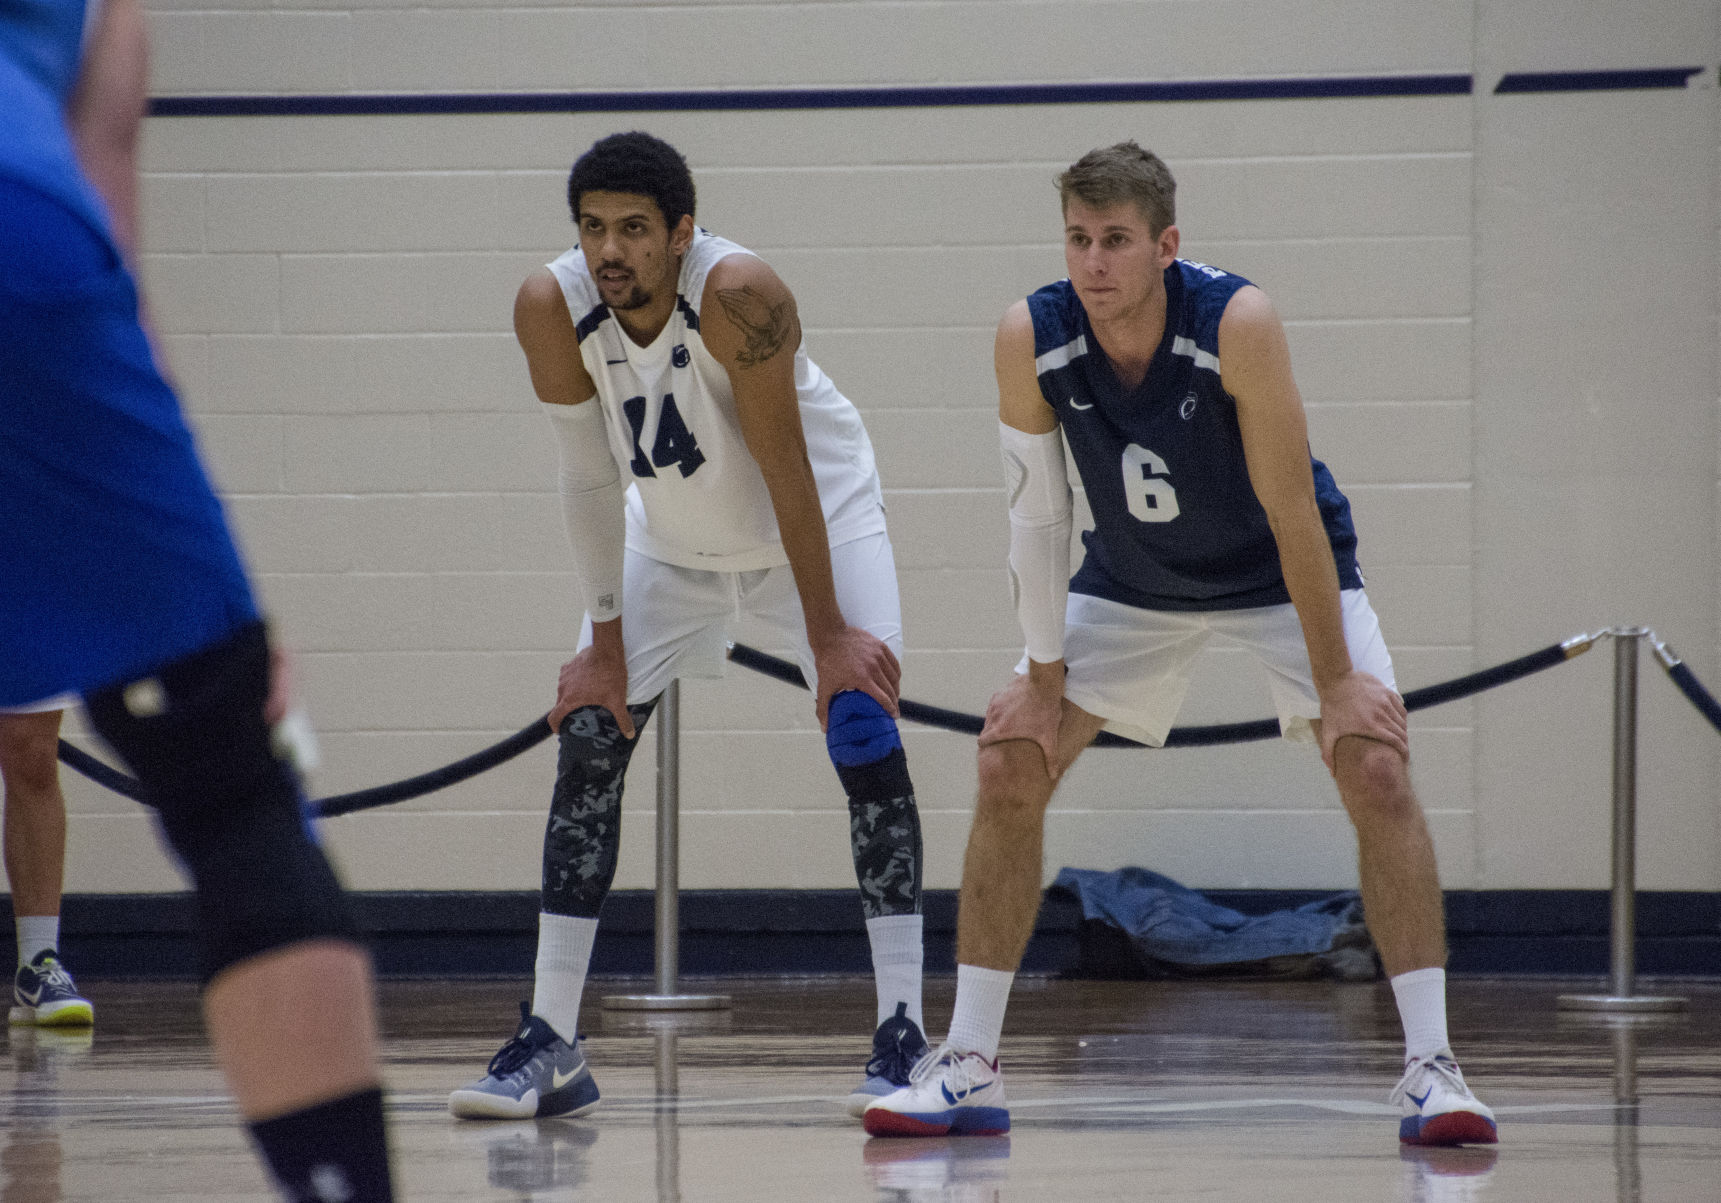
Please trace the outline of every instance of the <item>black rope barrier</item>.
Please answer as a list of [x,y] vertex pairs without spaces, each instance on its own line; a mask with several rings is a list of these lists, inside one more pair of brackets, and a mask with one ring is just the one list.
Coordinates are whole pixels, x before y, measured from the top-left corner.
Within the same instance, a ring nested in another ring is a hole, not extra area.
[[[1405,693],[1406,708],[1412,711],[1454,701],[1526,677],[1587,651],[1597,637],[1584,635],[1563,641],[1510,661],[1453,680]],[[1165,747],[1210,746],[1275,738],[1281,733],[1277,718],[1234,723],[1178,727],[1168,732]],[[898,703],[902,717],[933,726],[978,735],[983,725],[982,717],[903,699]],[[742,644],[733,644],[728,658],[737,664],[806,690],[807,684],[797,665]],[[1101,732],[1094,742],[1095,747],[1150,747],[1110,732]]]
[[390,784],[330,797],[313,802],[312,808],[318,817],[333,817],[404,801],[457,784],[478,775],[519,755],[547,739],[553,734],[546,714],[508,738],[453,763],[420,775]]
[[[551,736],[546,714],[520,731],[469,756],[436,769],[392,783],[317,800],[309,803],[315,816],[321,818],[333,817],[401,802],[431,793],[468,780],[525,752]],[[58,745],[58,759],[84,776],[125,797],[147,803],[141,782],[62,739]]]
[[[317,800],[310,804],[316,817],[334,817],[409,800],[468,780],[517,756],[551,737],[546,715],[503,740],[451,764],[396,782]],[[1580,635],[1486,669],[1404,694],[1406,709],[1414,711],[1461,699],[1540,672],[1588,650],[1604,633]],[[1180,727],[1168,732],[1166,747],[1196,747],[1270,739],[1280,734],[1277,718],[1244,722]],[[60,761],[116,794],[143,801],[141,786],[136,780],[62,739],[57,750]],[[1655,646],[1670,677],[1691,703],[1721,732],[1721,706],[1683,663],[1656,640]],[[904,718],[927,725],[968,734],[980,733],[983,717],[903,698],[898,705]],[[729,650],[729,659],[743,667],[803,689],[808,685],[796,664],[737,643]],[[1103,731],[1094,743],[1101,747],[1142,747],[1146,745]]]
[[1674,652],[1652,632],[1648,632],[1648,638],[1659,661],[1673,683],[1687,699],[1709,722],[1717,731],[1721,733],[1721,705]]
[[137,780],[62,739],[58,742],[58,759],[84,776],[114,792],[136,801],[144,801],[142,786]]
[[1676,686],[1717,731],[1721,733],[1721,705],[1683,662],[1679,662],[1667,669],[1668,674]]

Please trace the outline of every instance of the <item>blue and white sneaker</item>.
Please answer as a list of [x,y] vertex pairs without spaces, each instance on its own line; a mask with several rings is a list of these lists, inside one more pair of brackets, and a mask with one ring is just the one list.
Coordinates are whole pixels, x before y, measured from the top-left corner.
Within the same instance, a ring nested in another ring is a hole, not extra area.
[[999,1066],[976,1053],[959,1051],[946,1044],[924,1056],[911,1072],[909,1085],[869,1104],[863,1115],[865,1130],[875,1136],[999,1135],[1009,1131],[1010,1121]]
[[907,1002],[898,1002],[895,1014],[882,1022],[874,1034],[872,1055],[864,1068],[864,1082],[848,1096],[846,1103],[849,1115],[860,1118],[870,1103],[908,1085],[913,1068],[929,1049],[921,1029],[906,1014]]
[[1449,1146],[1467,1144],[1493,1144],[1497,1142],[1497,1128],[1492,1111],[1477,1100],[1466,1084],[1450,1052],[1444,1050],[1434,1056],[1412,1059],[1388,1101],[1402,1103],[1404,1111],[1400,1127],[1401,1144],[1417,1146]]
[[594,1109],[599,1101],[599,1092],[578,1047],[562,1040],[546,1021],[530,1013],[529,1003],[521,1002],[521,1027],[490,1061],[486,1077],[451,1093],[448,1104],[451,1115],[462,1118],[517,1119],[553,1116],[577,1116]]
[[43,949],[27,964],[19,967],[14,978],[14,996],[9,1018],[11,1024],[59,1027],[86,1027],[93,1024],[93,1005],[78,993],[74,981],[53,949]]

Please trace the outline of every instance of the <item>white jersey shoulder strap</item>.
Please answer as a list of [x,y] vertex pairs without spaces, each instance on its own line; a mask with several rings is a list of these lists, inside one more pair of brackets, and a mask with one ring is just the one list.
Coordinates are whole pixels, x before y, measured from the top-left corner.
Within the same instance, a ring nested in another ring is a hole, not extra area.
[[737,254],[757,257],[753,252],[731,241],[712,234],[701,228],[696,228],[694,240],[684,258],[678,283],[680,295],[692,311],[697,323],[709,273],[722,260]]
[[546,265],[560,284],[578,340],[581,344],[609,315],[608,309],[602,302],[581,250],[577,245]]

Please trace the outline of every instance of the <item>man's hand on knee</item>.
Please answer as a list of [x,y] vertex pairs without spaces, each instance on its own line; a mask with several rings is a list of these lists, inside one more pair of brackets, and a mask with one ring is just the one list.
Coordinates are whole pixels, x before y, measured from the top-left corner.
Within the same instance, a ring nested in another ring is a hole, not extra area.
[[569,713],[586,706],[595,705],[609,710],[626,738],[633,739],[636,733],[627,703],[628,675],[625,657],[604,652],[594,644],[589,646],[560,668],[556,703],[547,715],[551,730],[559,733],[563,721]]
[[815,711],[822,728],[828,732],[830,701],[837,693],[853,690],[870,696],[893,718],[899,717],[900,663],[887,644],[861,627],[846,626],[833,636],[822,640],[813,648],[818,687],[815,699]]
[[1321,714],[1318,725],[1321,756],[1330,773],[1335,770],[1334,749],[1340,739],[1354,735],[1376,740],[1390,747],[1402,757],[1408,760],[1408,713],[1399,694],[1374,675],[1352,670],[1320,692]]
[[1060,777],[1064,767],[1058,751],[1059,733],[1063,704],[1062,687],[1055,690],[1027,675],[1019,675],[989,699],[983,731],[978,739],[980,747],[1012,740],[1027,740],[1037,745],[1043,753],[1048,774],[1054,782]]

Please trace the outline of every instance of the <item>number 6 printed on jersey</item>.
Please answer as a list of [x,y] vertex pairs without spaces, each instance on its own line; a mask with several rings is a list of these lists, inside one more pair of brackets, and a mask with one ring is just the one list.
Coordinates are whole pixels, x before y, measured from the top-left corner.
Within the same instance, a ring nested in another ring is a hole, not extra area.
[[1164,523],[1175,519],[1180,513],[1175,490],[1167,478],[1169,469],[1165,462],[1153,452],[1132,442],[1122,452],[1122,473],[1125,496],[1129,512],[1139,521]]

